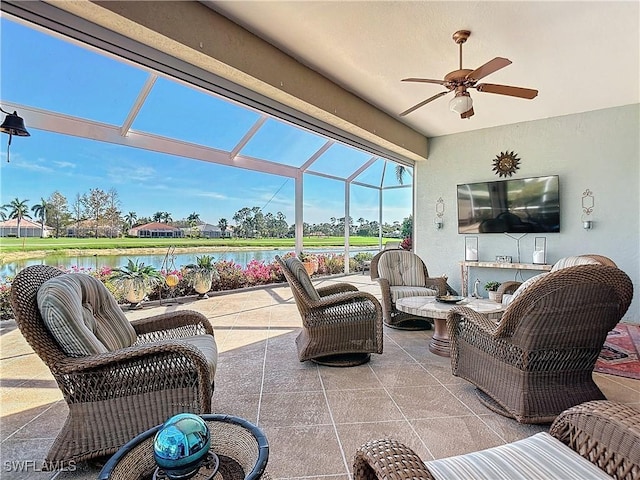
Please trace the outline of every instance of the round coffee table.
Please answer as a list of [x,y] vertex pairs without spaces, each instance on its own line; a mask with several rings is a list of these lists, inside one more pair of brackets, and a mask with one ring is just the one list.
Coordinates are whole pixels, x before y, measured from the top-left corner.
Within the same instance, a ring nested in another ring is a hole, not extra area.
[[[209,428],[211,435],[211,448],[220,458],[220,468],[213,480],[230,480],[259,479],[266,480],[272,478],[265,471],[269,455],[269,449],[267,438],[258,427],[244,419],[230,415],[212,414],[201,415]],[[156,466],[153,451],[153,443],[156,432],[162,427],[158,425],[142,433],[130,441],[114,454],[104,466],[98,477],[99,480],[144,480],[151,479]],[[205,478],[196,474],[193,480]]]
[[491,320],[500,320],[505,307],[500,303],[486,299],[467,298],[457,303],[443,303],[436,301],[435,297],[416,296],[398,299],[396,302],[396,308],[401,311],[406,313],[431,319],[434,324],[434,332],[429,345],[429,350],[436,355],[450,357],[450,341],[447,329],[446,320],[448,313],[454,306],[463,305],[472,309],[480,313],[486,314]]

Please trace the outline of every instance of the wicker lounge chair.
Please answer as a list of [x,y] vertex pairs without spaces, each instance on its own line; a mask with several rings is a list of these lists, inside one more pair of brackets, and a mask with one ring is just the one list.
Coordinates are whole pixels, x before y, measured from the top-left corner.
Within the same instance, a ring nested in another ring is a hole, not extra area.
[[303,323],[302,330],[296,339],[298,357],[301,362],[310,360],[320,364],[332,366],[352,366],[362,364],[370,360],[370,353],[382,353],[383,347],[382,308],[378,300],[371,294],[359,291],[354,285],[342,283],[315,289],[301,262],[295,257],[284,259],[276,255],[277,261],[281,267],[291,289]]
[[370,267],[370,276],[372,280],[376,280],[380,286],[383,310],[383,320],[385,325],[393,328],[409,330],[420,330],[429,329],[432,325],[424,318],[420,318],[397,310],[395,305],[396,299],[413,296],[429,296],[444,295],[448,292],[457,295],[447,284],[446,278],[442,277],[429,278],[426,266],[420,257],[412,252],[400,249],[381,250],[373,257]]
[[640,411],[627,405],[606,401],[592,401],[573,407],[563,412],[552,424],[549,433],[540,433],[526,439],[478,452],[432,461],[423,462],[411,448],[395,440],[384,439],[367,442],[356,451],[353,468],[354,480],[371,480],[378,479],[401,480],[457,478],[466,480],[508,478],[512,480],[526,480],[534,478],[557,479],[615,478],[621,480],[637,480],[640,475]]
[[[200,313],[189,311],[176,311],[130,322],[125,318],[112,295],[100,281],[86,274],[66,274],[57,268],[41,265],[27,267],[19,272],[12,283],[10,298],[18,327],[36,353],[50,369],[69,408],[67,420],[48,453],[44,464],[59,468],[74,462],[112,454],[133,437],[179,412],[210,413],[217,354],[213,330],[207,319]],[[68,342],[59,340],[70,333],[63,330],[67,324],[78,330],[77,336]],[[113,341],[131,344],[119,349],[108,348]],[[82,354],[87,349],[98,353]],[[78,340],[84,335],[87,342]]]
[[498,324],[481,314],[463,306],[454,307],[448,315],[447,325],[451,342],[452,373],[476,385],[479,399],[490,409],[523,423],[549,423],[564,409],[587,401],[606,399],[593,380],[592,372],[607,335],[625,314],[633,297],[633,285],[628,276],[616,267],[599,265],[580,265],[561,269],[529,280],[519,288]]

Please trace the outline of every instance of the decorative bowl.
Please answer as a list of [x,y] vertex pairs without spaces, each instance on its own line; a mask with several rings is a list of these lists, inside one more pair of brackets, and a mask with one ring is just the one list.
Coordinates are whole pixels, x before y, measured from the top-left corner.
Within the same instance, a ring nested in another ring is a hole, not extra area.
[[437,296],[436,299],[437,302],[446,303],[457,303],[465,299],[465,297],[461,296],[446,295],[444,296]]

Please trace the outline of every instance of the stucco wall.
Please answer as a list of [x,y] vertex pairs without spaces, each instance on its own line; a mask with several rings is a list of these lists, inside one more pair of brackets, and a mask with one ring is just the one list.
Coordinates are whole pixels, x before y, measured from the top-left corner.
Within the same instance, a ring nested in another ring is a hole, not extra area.
[[[633,280],[635,296],[624,321],[640,323],[640,167],[640,105],[632,105],[433,138],[429,139],[429,159],[417,165],[415,171],[415,237],[416,251],[426,262],[431,275],[448,274],[452,286],[459,290],[461,286],[459,261],[463,259],[465,235],[457,233],[456,184],[500,179],[492,170],[493,160],[501,151],[515,151],[521,160],[520,168],[512,178],[520,178],[557,174],[560,178],[561,232],[552,234],[528,234],[520,240],[521,263],[532,263],[534,236],[547,237],[548,263],[552,264],[561,257],[586,253],[595,253],[611,257]],[[511,255],[515,261],[517,254],[517,241],[502,234],[479,234],[479,260],[492,262],[496,255]],[[478,277],[482,283],[492,280],[502,281],[514,279],[514,270],[471,269],[470,284]],[[583,192],[590,188],[595,198],[593,230],[583,230],[581,221]],[[444,201],[444,227],[440,230],[434,229],[435,205],[440,196]],[[539,272],[523,272],[525,279]]]

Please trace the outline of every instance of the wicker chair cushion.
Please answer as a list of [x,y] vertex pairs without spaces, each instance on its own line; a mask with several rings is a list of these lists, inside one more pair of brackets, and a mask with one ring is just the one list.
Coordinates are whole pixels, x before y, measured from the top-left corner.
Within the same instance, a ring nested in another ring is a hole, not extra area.
[[313,285],[309,275],[300,260],[295,257],[290,257],[285,260],[286,266],[292,273],[300,283],[310,298],[314,301],[320,300],[320,296]]
[[596,479],[612,479],[605,472],[554,437],[545,432],[541,432],[525,439],[478,452],[426,462],[426,465],[436,479],[494,480],[498,479],[521,480],[543,480],[554,479],[573,480]]
[[217,346],[214,337],[208,334],[180,338],[181,341],[184,341],[194,346],[203,353],[209,366],[210,382],[213,383],[217,367],[218,355]]
[[45,325],[67,355],[77,357],[113,351],[130,346],[136,342],[137,334],[121,310],[114,298],[101,281],[86,274],[70,273],[50,279],[41,285],[37,293],[38,306]]
[[504,306],[509,304],[525,291],[525,290],[544,278],[550,273],[548,271],[543,273],[539,274],[532,277],[523,282],[515,291],[512,295],[506,294],[502,296],[501,302]]
[[391,286],[390,289],[392,300],[394,304],[398,299],[407,297],[418,296],[435,296],[438,294],[437,290],[432,289],[424,287],[408,286]]
[[553,272],[567,267],[579,265],[594,264],[598,265],[603,263],[595,259],[588,256],[569,256],[559,259],[553,266],[551,270]]
[[388,280],[391,286],[424,286],[426,282],[424,271],[424,267],[420,257],[411,252],[403,250],[390,250],[380,257],[378,268],[378,272],[379,276]]

